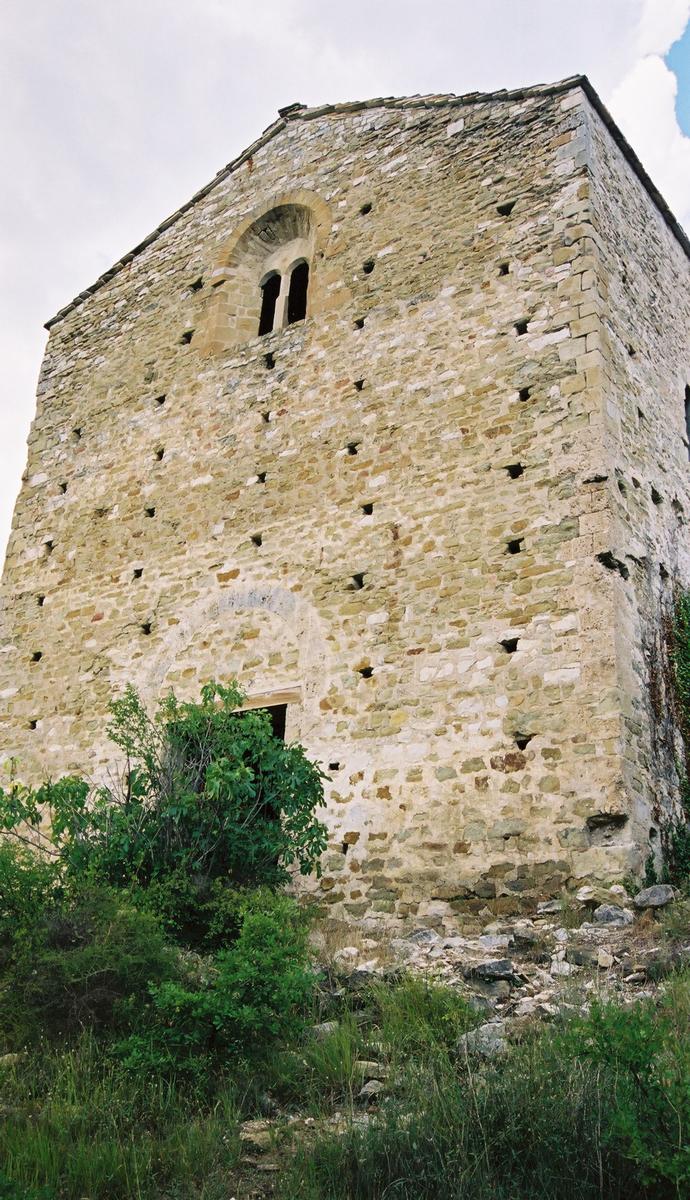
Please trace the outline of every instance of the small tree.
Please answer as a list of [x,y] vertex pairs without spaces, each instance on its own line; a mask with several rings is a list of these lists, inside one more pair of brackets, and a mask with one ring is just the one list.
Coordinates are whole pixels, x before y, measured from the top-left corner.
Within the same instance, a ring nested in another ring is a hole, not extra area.
[[[290,745],[273,736],[270,717],[264,710],[240,711],[244,697],[236,684],[203,686],[199,703],[182,703],[172,694],[160,702],[151,718],[134,688],[128,687],[121,698],[111,702],[110,738],[125,754],[125,770],[117,784],[92,789],[81,779],[67,777],[33,791],[14,780],[7,790],[0,790],[0,829],[20,841],[32,841],[58,864],[63,881],[91,878],[115,886],[147,891],[158,909],[174,926],[215,895],[214,908],[219,901],[218,887],[277,886],[287,881],[291,867],[305,874],[315,869],[326,844],[326,829],[314,814],[323,801],[323,774],[298,744]],[[207,913],[200,921],[205,928],[211,915]]]

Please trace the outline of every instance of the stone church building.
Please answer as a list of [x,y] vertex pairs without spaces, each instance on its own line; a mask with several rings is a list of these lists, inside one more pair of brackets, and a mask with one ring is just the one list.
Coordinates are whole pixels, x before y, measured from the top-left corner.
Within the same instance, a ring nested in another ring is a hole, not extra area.
[[129,680],[151,701],[169,689],[193,699],[207,679],[238,679],[252,705],[271,707],[276,728],[324,764],[330,842],[321,879],[305,883],[338,915],[425,916],[494,899],[507,910],[588,879],[617,880],[657,852],[679,791],[663,644],[676,587],[690,581],[690,243],[585,77],[517,91],[286,108],[253,145],[51,320],[24,477],[4,572],[0,638],[0,749],[29,780],[77,770],[97,778],[114,754],[104,735],[107,703]]

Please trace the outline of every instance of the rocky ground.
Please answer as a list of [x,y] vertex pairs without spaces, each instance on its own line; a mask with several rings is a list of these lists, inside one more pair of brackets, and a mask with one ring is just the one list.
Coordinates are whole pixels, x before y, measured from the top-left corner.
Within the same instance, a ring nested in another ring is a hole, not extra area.
[[[391,980],[406,972],[430,978],[461,992],[478,1012],[479,1025],[463,1037],[459,1052],[486,1057],[502,1054],[512,1040],[519,1040],[533,1022],[585,1011],[593,996],[609,997],[625,1004],[653,994],[671,970],[690,961],[690,927],[683,916],[674,928],[668,917],[676,908],[676,894],[669,885],[655,885],[631,896],[621,885],[603,889],[585,886],[570,900],[541,902],[532,916],[496,918],[489,908],[465,918],[443,919],[391,937],[386,931],[331,925],[316,926],[313,942],[325,989],[337,994],[362,991],[374,982]],[[246,1180],[238,1194],[243,1198],[271,1196],[271,1177],[278,1173],[285,1155],[326,1129],[336,1132],[350,1121],[366,1124],[387,1089],[386,1063],[368,1059],[357,1062],[354,1110],[315,1118],[299,1112],[272,1112],[269,1099],[266,1118],[244,1122],[241,1132]],[[336,1023],[327,1021],[313,1027],[312,1038],[326,1037]]]

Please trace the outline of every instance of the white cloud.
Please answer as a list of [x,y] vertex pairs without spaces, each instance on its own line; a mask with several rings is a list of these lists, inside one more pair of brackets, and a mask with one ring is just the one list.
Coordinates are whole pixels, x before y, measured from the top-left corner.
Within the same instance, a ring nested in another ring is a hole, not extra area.
[[678,81],[661,57],[682,34],[690,17],[690,0],[646,0],[639,22],[636,39],[641,55],[631,66],[611,93],[608,103],[613,115],[659,189],[680,221],[690,231],[690,140],[679,127],[675,109]]
[[682,34],[690,18],[690,0],[645,0],[639,22],[636,41],[638,54],[642,56],[651,54],[663,56]]

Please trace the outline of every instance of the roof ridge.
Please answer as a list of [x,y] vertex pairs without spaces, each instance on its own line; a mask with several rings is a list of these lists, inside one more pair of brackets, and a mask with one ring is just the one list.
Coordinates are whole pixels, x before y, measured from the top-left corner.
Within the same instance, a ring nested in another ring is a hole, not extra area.
[[83,290],[46,322],[44,327],[49,330],[108,282],[200,200],[204,198],[224,179],[230,175],[292,122],[377,108],[461,107],[496,101],[513,101],[557,94],[581,87],[648,192],[686,253],[690,258],[690,240],[621,131],[586,75],[577,74],[552,83],[525,86],[519,88],[461,94],[446,93],[392,97],[382,97],[309,107],[297,102],[282,107],[277,118],[246,148],[217,172],[213,178],[159,224],[153,231],[97,278],[91,286]]

